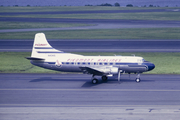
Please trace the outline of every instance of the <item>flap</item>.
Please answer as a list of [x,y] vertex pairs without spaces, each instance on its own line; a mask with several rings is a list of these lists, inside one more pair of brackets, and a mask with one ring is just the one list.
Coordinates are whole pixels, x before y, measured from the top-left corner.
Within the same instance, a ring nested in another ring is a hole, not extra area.
[[84,67],[78,67],[83,71],[85,71],[91,74],[96,75],[104,75],[105,73],[100,71],[98,68]]

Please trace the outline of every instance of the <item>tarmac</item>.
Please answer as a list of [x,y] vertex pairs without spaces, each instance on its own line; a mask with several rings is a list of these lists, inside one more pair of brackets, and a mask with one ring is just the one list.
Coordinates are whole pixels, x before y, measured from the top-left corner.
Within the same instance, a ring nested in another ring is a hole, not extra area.
[[110,79],[106,82],[99,81],[99,83],[95,85],[91,83],[91,76],[82,74],[6,74],[0,73],[0,109],[1,119],[16,119],[14,120],[23,119],[28,119],[26,120],[35,119],[95,119],[139,119],[148,119],[146,120],[159,119],[161,120],[166,119],[178,119],[180,116],[180,86],[179,88],[180,80],[180,75],[157,75],[141,74],[141,83],[136,83],[134,74],[129,77],[128,75],[123,75],[120,83],[118,82],[116,77]]

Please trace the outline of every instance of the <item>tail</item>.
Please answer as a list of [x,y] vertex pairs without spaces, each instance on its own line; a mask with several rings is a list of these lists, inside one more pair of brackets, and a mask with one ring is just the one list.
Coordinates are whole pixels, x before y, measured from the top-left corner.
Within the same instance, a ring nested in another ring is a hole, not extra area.
[[46,39],[46,37],[44,33],[37,33],[35,36],[34,42],[32,50],[31,57],[27,57],[27,59],[32,60],[42,60],[46,58],[48,54],[54,53],[52,54],[59,53],[63,53],[63,51],[60,51],[55,49],[50,45]]

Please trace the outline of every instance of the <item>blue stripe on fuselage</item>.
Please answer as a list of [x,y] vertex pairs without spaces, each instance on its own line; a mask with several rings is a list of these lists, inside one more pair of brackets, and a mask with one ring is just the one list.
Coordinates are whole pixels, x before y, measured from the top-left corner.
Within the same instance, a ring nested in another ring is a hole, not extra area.
[[50,64],[55,64],[55,62],[44,62]]
[[[146,67],[147,68],[148,67],[149,69],[153,69],[155,66],[153,63],[147,62],[146,63],[143,63],[140,65],[138,63],[115,63],[115,65],[128,65],[129,67]],[[63,64],[65,64],[65,65],[74,65],[75,62],[62,62]],[[90,64],[88,64],[88,62],[86,63],[85,62],[80,62],[80,66],[82,63],[84,63],[83,65],[90,65]],[[56,62],[44,62],[44,63],[48,63],[48,64],[55,64]],[[109,66],[109,65],[104,65],[102,64],[103,66]],[[71,63],[71,64],[69,64],[69,63]],[[93,64],[92,66],[94,66]],[[68,64],[67,64],[68,63]],[[73,63],[73,64],[72,64]],[[79,65],[79,64],[78,64]],[[99,65],[98,66],[99,66]]]
[[63,53],[65,52],[61,52],[59,51],[60,52],[56,51],[58,52],[48,51],[37,51],[37,53]]
[[49,47],[33,47],[36,49],[53,49],[55,48]]
[[[128,65],[130,67],[147,67],[143,64],[139,65],[138,63],[116,63],[112,65]],[[75,62],[61,62],[66,65],[74,65]],[[85,63],[87,62],[76,62],[81,64],[77,64],[80,65],[90,65],[90,62]],[[50,64],[54,64],[57,62],[44,62]],[[101,66],[99,65],[108,66],[112,66],[110,65],[97,64],[95,65]],[[94,66],[94,65],[95,64],[91,65]],[[97,63],[96,61],[95,63]],[[92,61],[92,63],[93,63],[93,62]],[[70,64],[70,63],[71,63],[72,64]],[[110,63],[109,62],[109,64],[110,64]]]

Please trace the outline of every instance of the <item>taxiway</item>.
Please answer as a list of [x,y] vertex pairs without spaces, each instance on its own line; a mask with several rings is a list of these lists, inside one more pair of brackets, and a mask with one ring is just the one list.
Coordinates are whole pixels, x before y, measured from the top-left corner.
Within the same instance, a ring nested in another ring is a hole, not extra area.
[[154,75],[142,74],[141,77],[142,82],[138,83],[134,81],[136,76],[131,74],[130,80],[128,75],[123,75],[120,84],[118,82],[116,77],[110,79],[109,81],[105,82],[100,81],[99,84],[95,85],[91,83],[91,76],[82,74],[6,74],[0,73],[0,90],[1,92],[0,106],[7,106],[15,105],[22,106],[30,104],[39,106],[40,105],[73,105],[180,105],[180,86],[179,88],[180,81],[180,75]]
[[[65,52],[180,52],[180,41],[178,40],[167,40],[169,41],[163,40],[48,40],[48,41],[51,45],[53,47],[57,49],[61,50]],[[33,44],[33,40],[0,40],[0,51],[12,51],[27,52],[31,52]]]
[[2,119],[14,119],[16,120],[21,118],[29,120],[34,118],[39,119],[76,119],[145,119],[149,120],[156,119],[176,119],[180,117],[180,95],[180,86],[179,88],[180,80],[180,75],[154,75],[144,74],[141,76],[142,82],[138,83],[134,81],[136,75],[132,75],[129,80],[128,75],[123,75],[120,84],[118,82],[116,77],[109,80],[110,81],[104,82],[100,81],[99,84],[93,85],[90,80],[91,76],[90,75],[78,74],[6,74],[0,73],[0,113]]

